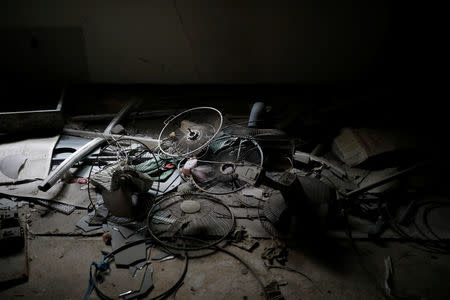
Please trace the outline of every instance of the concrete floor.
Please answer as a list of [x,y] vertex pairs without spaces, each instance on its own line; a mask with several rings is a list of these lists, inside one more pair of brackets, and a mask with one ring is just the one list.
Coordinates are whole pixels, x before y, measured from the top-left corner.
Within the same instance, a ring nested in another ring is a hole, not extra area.
[[[359,256],[352,248],[348,240],[343,239],[325,240],[309,240],[295,239],[287,242],[290,248],[287,265],[304,273],[311,278],[312,282],[300,275],[283,270],[275,269],[267,270],[261,258],[262,251],[270,244],[270,240],[260,240],[260,245],[251,253],[233,246],[228,246],[227,249],[238,255],[252,266],[266,285],[274,279],[283,285],[279,288],[286,299],[382,299],[383,295],[380,290],[384,279],[384,257],[391,256],[394,269],[394,280],[393,293],[400,299],[450,299],[450,288],[446,283],[450,273],[450,257],[425,253],[407,244],[396,242],[388,242],[382,246],[366,241],[355,241]],[[109,250],[100,237],[78,237],[36,236],[28,238],[29,270],[29,277],[28,281],[0,292],[0,299],[82,299],[88,285],[89,267],[92,261],[100,261],[102,249]],[[221,252],[209,256],[190,260],[187,274],[183,284],[172,298],[181,299],[263,299],[260,287],[255,279],[239,261]],[[177,279],[183,267],[183,262],[180,258],[163,262],[154,262],[150,265],[154,272],[153,276],[155,287],[148,299],[171,286]],[[111,273],[101,286],[104,292],[115,298],[122,292],[139,287],[142,271],[135,278],[131,278],[127,269],[116,269],[113,265]],[[94,292],[89,299],[99,299]],[[152,249],[152,255],[158,252],[158,249]]]
[[[331,239],[315,239],[300,237],[287,241],[289,247],[288,266],[306,274],[311,278],[312,282],[300,275],[283,270],[266,268],[260,255],[269,244],[271,240],[261,239],[259,247],[250,253],[230,245],[227,249],[238,255],[250,265],[266,285],[275,279],[281,284],[280,291],[286,299],[385,299],[382,291],[385,274],[384,258],[391,256],[393,264],[393,299],[450,299],[450,287],[447,283],[450,276],[450,257],[423,252],[410,244],[391,240],[378,244],[359,238],[355,243],[359,255],[352,247],[344,232]],[[86,212],[77,210],[68,216],[53,212],[41,218],[36,206],[30,217],[30,229],[36,236],[30,235],[28,241],[29,269],[29,278],[27,282],[0,291],[0,299],[82,299],[88,286],[90,264],[94,261],[99,262],[101,258],[101,250],[111,248],[106,246],[100,236],[55,236],[67,234],[81,234],[75,228],[75,224]],[[207,257],[190,260],[188,271],[183,284],[174,295],[168,297],[175,299],[264,299],[260,287],[254,277],[234,258],[219,252]],[[181,260],[176,259],[152,264],[155,287],[148,299],[167,289],[178,278],[183,264]],[[107,294],[115,298],[121,293],[139,286],[143,272],[138,273],[135,279],[130,278],[128,270],[117,270],[113,264],[112,271],[100,288]],[[224,101],[217,105],[225,111],[247,114],[251,100],[238,105],[234,102]],[[164,101],[163,105],[182,106],[181,102]],[[121,105],[116,107],[108,106],[112,113],[118,111]],[[96,106],[100,109],[91,113],[105,112],[103,106]],[[94,292],[89,299],[100,299]],[[75,107],[88,107],[77,102]],[[156,253],[158,249],[153,249],[151,253]],[[158,107],[159,102],[151,104]],[[236,108],[240,106],[241,110],[236,112]],[[354,236],[363,237],[365,234]]]

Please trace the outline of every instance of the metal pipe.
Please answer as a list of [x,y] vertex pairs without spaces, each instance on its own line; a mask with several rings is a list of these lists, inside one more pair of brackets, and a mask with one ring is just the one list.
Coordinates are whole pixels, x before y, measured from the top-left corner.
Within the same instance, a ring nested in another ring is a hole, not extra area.
[[101,132],[88,131],[69,129],[63,129],[63,133],[69,135],[90,138],[95,138],[102,137],[108,139],[132,139],[140,142],[146,145],[147,147],[152,148],[158,146],[158,139],[154,139],[149,137],[131,136],[125,135],[109,134],[99,133]]
[[[106,140],[102,137],[97,137],[86,144],[73,153],[68,157],[56,168],[52,171],[42,183],[37,187],[42,191],[47,191],[76,163],[82,159],[98,147],[102,145]],[[111,130],[139,101],[134,100],[125,105],[117,115],[110,123],[105,130],[103,134],[110,134]]]
[[391,175],[384,178],[378,181],[368,185],[344,194],[345,197],[353,197],[363,193],[377,187],[389,182],[397,178],[407,174],[410,173],[416,169],[419,165],[418,164],[404,170]]
[[130,111],[133,107],[139,105],[141,102],[141,100],[133,100],[124,106],[109,124],[106,129],[105,128],[104,134],[109,134],[111,133],[111,129],[119,123]]
[[253,105],[249,118],[248,123],[248,127],[257,127],[255,128],[261,127],[262,124],[263,126],[266,109],[265,104],[262,102],[257,102]]
[[[128,119],[139,118],[165,117],[174,114],[174,110],[152,110],[150,111],[134,112],[125,117]],[[111,120],[114,118],[115,114],[97,114],[93,115],[81,115],[75,116],[70,118],[71,121],[78,122],[104,121]]]

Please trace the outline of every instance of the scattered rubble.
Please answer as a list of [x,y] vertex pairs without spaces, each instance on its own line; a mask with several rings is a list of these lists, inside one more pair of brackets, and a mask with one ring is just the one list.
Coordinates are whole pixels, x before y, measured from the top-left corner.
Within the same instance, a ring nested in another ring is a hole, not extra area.
[[276,261],[282,265],[283,265],[287,262],[288,256],[288,250],[285,244],[281,241],[277,239],[273,239],[271,244],[272,245],[264,249],[263,253],[261,254],[261,258],[266,261],[271,265]]
[[[266,230],[272,238],[270,246],[263,249],[261,256],[267,269],[282,269],[299,274],[311,280],[308,276],[287,266],[289,251],[282,237],[300,233],[298,223],[302,222],[303,230],[315,233],[318,226],[323,231],[345,225],[349,215],[358,215],[376,223],[366,231],[370,238],[380,238],[388,226],[401,237],[411,237],[408,233],[397,225],[392,225],[391,204],[387,203],[389,195],[401,188],[401,178],[416,169],[397,166],[375,170],[365,169],[363,163],[381,154],[407,148],[408,144],[379,130],[344,128],[331,144],[331,152],[318,156],[326,148],[323,144],[310,153],[297,149],[284,132],[274,129],[259,129],[260,115],[254,115],[249,122],[252,126],[223,126],[223,116],[217,109],[204,107],[190,109],[170,118],[166,121],[158,139],[128,136],[121,138],[116,134],[129,133],[120,123],[137,103],[133,102],[125,106],[112,120],[102,135],[89,138],[74,138],[67,134],[47,141],[33,141],[42,148],[38,152],[53,150],[53,154],[40,161],[52,165],[53,169],[39,170],[39,176],[30,178],[30,174],[37,173],[28,168],[28,163],[34,163],[33,155],[9,154],[15,145],[1,145],[5,150],[0,157],[0,179],[15,194],[8,194],[4,187],[1,191],[7,198],[0,203],[2,222],[0,241],[17,237],[23,242],[23,228],[17,221],[17,226],[5,226],[17,204],[44,207],[44,211],[33,209],[25,214],[24,223],[30,228],[33,214],[44,216],[49,212],[56,211],[68,215],[75,211],[82,216],[75,225],[78,233],[98,232],[106,245],[111,246],[111,251],[102,251],[103,257],[99,263],[92,262],[87,297],[95,289],[99,295],[103,295],[101,283],[109,279],[105,274],[111,272],[110,263],[114,262],[116,267],[128,269],[132,278],[143,275],[140,289],[123,291],[118,297],[133,299],[149,294],[153,297],[154,280],[159,275],[155,264],[173,260],[184,261],[184,266],[178,281],[160,297],[168,296],[179,288],[187,271],[190,252],[203,250],[224,252],[236,258],[247,267],[241,270],[242,275],[252,274],[260,284],[267,299],[284,299],[279,287],[288,283],[273,281],[264,285],[259,275],[236,254],[225,249],[222,244],[231,245],[249,252],[254,251],[260,244],[256,236],[238,220],[253,221]],[[424,225],[436,239],[426,238],[422,246],[445,252],[449,252],[449,244],[434,232],[426,216],[438,206],[424,204]],[[60,201],[64,195],[51,191],[59,186],[75,185],[77,192],[86,194],[84,206],[68,201]],[[385,290],[390,295],[392,276],[392,264],[390,257],[385,260],[386,268]],[[416,210],[422,203],[411,202],[403,224],[415,217]],[[278,151],[288,165],[274,169],[269,167],[281,162],[273,155]],[[47,234],[64,234],[56,228]],[[151,249],[165,250],[151,256]],[[21,148],[30,140],[18,143]],[[17,196],[17,191],[22,189],[24,194]],[[191,286],[190,293],[195,294],[196,290]],[[65,257],[63,252],[57,258]]]

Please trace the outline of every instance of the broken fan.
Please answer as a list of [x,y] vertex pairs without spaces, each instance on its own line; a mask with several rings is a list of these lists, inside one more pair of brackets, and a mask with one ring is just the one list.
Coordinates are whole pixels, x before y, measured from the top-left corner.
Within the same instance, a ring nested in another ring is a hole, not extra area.
[[194,193],[174,193],[164,197],[150,209],[148,216],[147,223],[149,232],[152,237],[161,244],[169,248],[183,250],[198,250],[208,248],[221,242],[227,235],[231,233],[235,225],[235,220],[230,208],[218,199],[206,194]]
[[160,176],[160,166],[165,164],[147,146],[140,142],[130,139],[120,139],[111,141],[100,152],[90,171],[88,183],[88,193],[91,201],[91,205],[95,206],[92,199],[97,199],[97,191],[101,196],[106,206],[112,215],[118,217],[135,217],[142,214],[142,211],[148,210],[151,205],[148,192]]
[[197,107],[185,111],[165,121],[165,125],[159,136],[159,147],[164,154],[177,157],[184,157],[195,156],[205,149],[218,133],[222,125],[223,119],[221,114],[217,109],[209,107]]
[[197,165],[190,170],[194,184],[202,191],[213,194],[226,194],[234,192],[247,186],[255,184],[260,174],[263,162],[263,154],[259,145],[253,140],[222,134],[211,143],[207,152],[202,158],[197,160]]

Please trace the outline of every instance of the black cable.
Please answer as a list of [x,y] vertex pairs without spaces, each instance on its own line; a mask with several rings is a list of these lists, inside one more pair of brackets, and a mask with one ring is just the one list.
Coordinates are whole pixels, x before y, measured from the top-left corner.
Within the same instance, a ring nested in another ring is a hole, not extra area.
[[[166,298],[181,286],[187,272],[189,258],[186,252],[184,257],[185,261],[182,273],[180,277],[174,285],[164,292],[154,297],[150,298],[152,300],[157,300]],[[114,255],[124,250],[143,242],[151,241],[153,240],[149,238],[145,238],[131,242],[120,247],[104,256],[103,260],[105,263],[108,259],[112,259]],[[93,280],[94,289],[95,289],[99,297],[103,299],[112,300],[112,298],[103,293],[98,286],[97,279],[98,273],[98,269],[96,269],[93,277],[92,270],[92,264],[90,267],[90,275]]]
[[[435,254],[448,254],[448,249],[447,251],[436,245],[434,241],[428,239],[426,240],[418,240],[407,233],[394,222],[394,218],[390,212],[388,207],[386,206],[384,207],[386,214],[390,227],[392,230],[407,241],[413,243],[413,247],[417,248],[423,251]],[[435,201],[426,201],[417,205],[422,206],[431,203],[435,203]]]
[[234,253],[227,250],[218,246],[214,246],[214,248],[221,252],[223,252],[233,257],[243,264],[252,274],[258,282],[261,287],[262,287],[265,298],[265,299],[269,299],[269,295],[267,293],[265,289],[265,286],[261,279],[260,279],[256,273],[245,261],[235,254]]
[[[120,247],[104,256],[102,261],[105,262],[109,259],[113,258],[114,255],[124,250],[141,243],[144,242],[151,241],[151,239],[145,238],[146,239],[142,239],[131,242]],[[97,268],[94,272],[94,274],[92,274],[92,264],[90,267],[90,278],[92,278],[92,282],[95,290],[100,298],[109,300],[114,298],[109,297],[105,294],[99,289],[97,281],[98,272]]]
[[422,235],[423,238],[428,242],[428,241],[433,242],[430,237],[426,235],[418,225],[416,221],[414,220],[412,220],[412,223],[416,229],[419,234]]
[[446,243],[448,243],[448,241],[445,241],[436,234],[432,229],[429,223],[428,218],[429,213],[434,209],[447,206],[450,206],[450,203],[448,202],[444,202],[446,203],[439,203],[432,206],[426,208],[423,213],[423,222],[430,233],[440,241]]
[[150,298],[150,300],[154,300],[165,299],[166,298],[176,291],[182,285],[186,274],[188,269],[188,263],[189,259],[186,251],[185,256],[185,262],[183,270],[183,272],[180,277],[174,285],[166,291],[157,296]]
[[[450,245],[449,241],[443,239],[436,234],[432,228],[429,223],[428,216],[430,212],[437,208],[445,207],[446,206],[450,206],[450,202],[432,202],[432,205],[430,205],[424,209],[422,216],[422,220],[425,226],[429,233],[431,233],[437,240],[438,241],[431,239],[433,238],[429,238],[430,242],[433,242],[433,244],[447,254],[450,253]],[[416,228],[419,230],[419,226],[415,223]]]
[[[430,250],[434,253],[442,254],[446,254],[450,253],[450,250],[448,244],[441,240],[437,237],[429,224],[427,217],[430,211],[436,208],[444,206],[450,205],[450,202],[446,201],[445,202],[432,200],[430,201],[426,201],[415,204],[417,208],[422,206],[429,205],[425,210],[422,217],[423,221],[429,232],[430,232],[438,238],[438,241],[434,240],[424,233],[424,231],[420,228],[415,220],[413,220],[413,224],[418,232],[425,238],[425,240],[419,241],[414,241],[417,243],[421,242],[421,246],[422,246]],[[409,235],[407,234],[403,231],[409,238],[414,239]],[[395,224],[396,228],[398,226]]]
[[265,266],[269,269],[274,269],[272,268],[279,269],[280,269],[288,271],[299,274],[307,279],[312,283],[314,283],[312,279],[307,275],[302,272],[295,269],[291,268],[287,266],[281,266],[269,265],[265,264]]
[[[259,284],[262,288],[266,299],[270,299],[266,291],[265,290],[265,286],[261,279],[258,276],[254,270],[250,266],[250,265],[237,255],[230,251],[225,249],[225,248],[215,245],[213,246],[208,246],[207,249],[216,250],[214,251],[214,252],[206,254],[202,256],[194,257],[196,258],[205,257],[203,256],[208,256],[218,251],[225,253],[233,257],[243,264],[250,272],[255,278],[258,282]],[[190,240],[194,240],[203,243],[207,243],[204,241],[196,238],[190,237],[184,236],[186,237],[181,237],[179,238]]]

